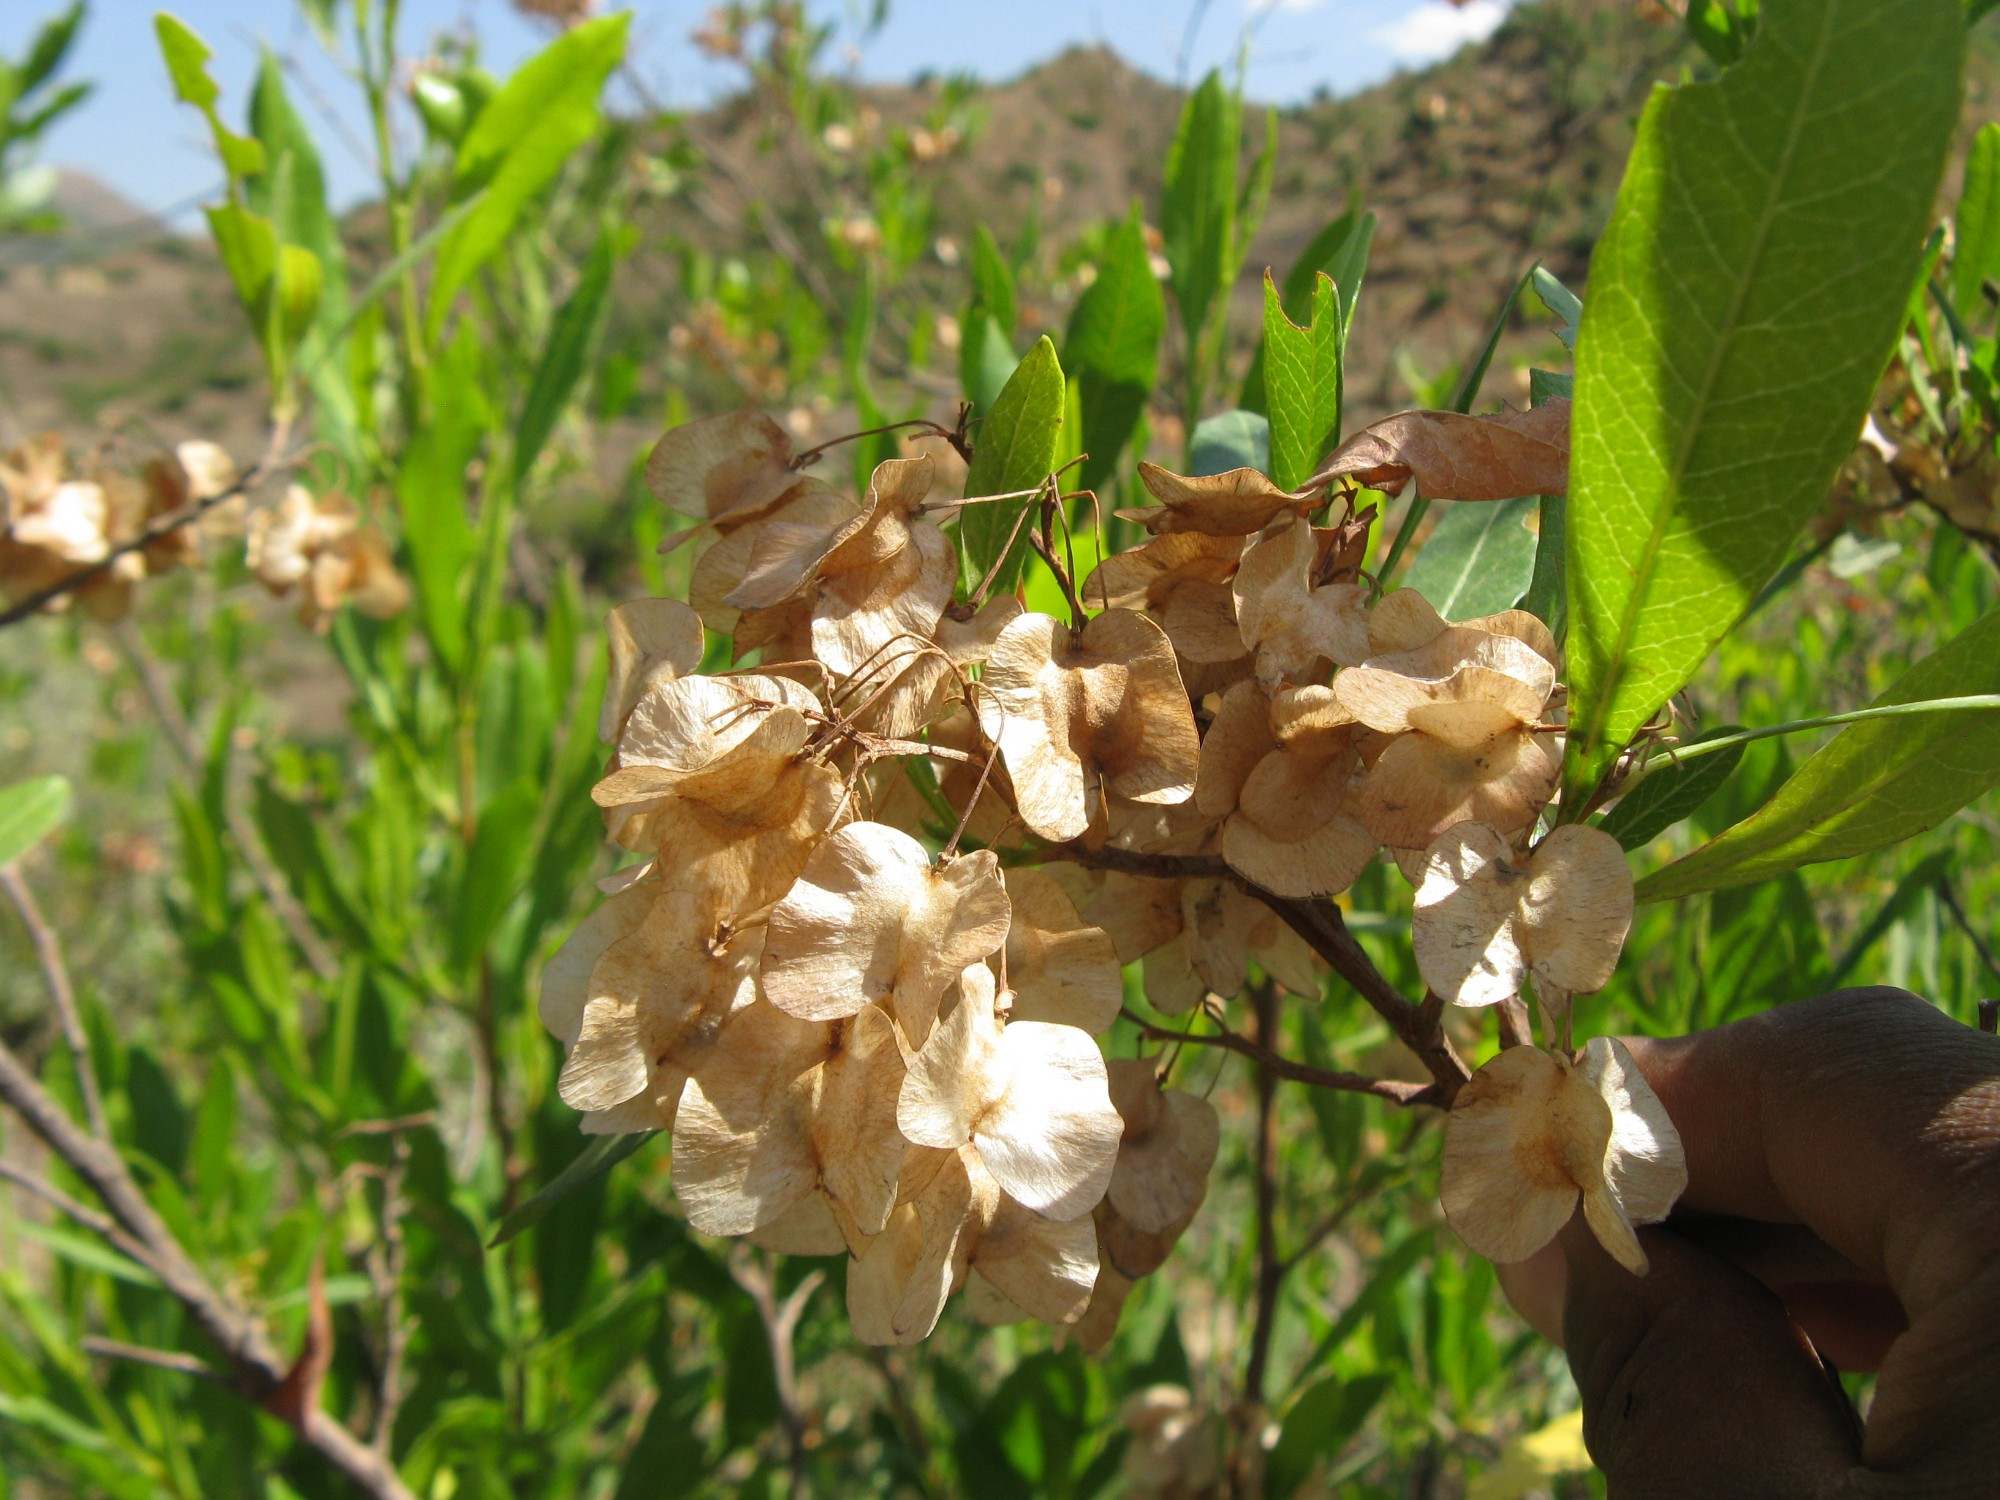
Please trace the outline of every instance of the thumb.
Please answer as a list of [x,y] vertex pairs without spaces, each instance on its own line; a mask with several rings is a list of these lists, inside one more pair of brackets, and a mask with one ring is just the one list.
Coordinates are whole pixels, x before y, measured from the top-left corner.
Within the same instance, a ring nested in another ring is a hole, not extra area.
[[1757,1496],[1764,1500],[1802,1500],[1837,1493],[1859,1461],[1859,1427],[1846,1399],[1774,1294],[1748,1274],[1667,1229],[1641,1231],[1651,1273],[1635,1278],[1602,1250],[1579,1216],[1561,1238],[1567,1269],[1562,1335],[1583,1400],[1587,1448],[1608,1477],[1611,1500],[1686,1500]]

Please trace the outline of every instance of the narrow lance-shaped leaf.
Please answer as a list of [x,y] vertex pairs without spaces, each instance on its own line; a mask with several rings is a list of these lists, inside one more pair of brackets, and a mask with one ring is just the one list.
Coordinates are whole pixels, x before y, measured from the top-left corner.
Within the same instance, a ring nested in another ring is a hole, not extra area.
[[1951,288],[1953,305],[1961,318],[1970,321],[1984,305],[1983,287],[1987,279],[2000,272],[2000,124],[1988,123],[1977,132],[1964,172],[1963,187],[1954,222],[1955,235]]
[[1526,525],[1537,506],[1537,499],[1525,497],[1485,505],[1455,504],[1430,533],[1403,583],[1421,593],[1446,619],[1466,619],[1511,609],[1520,601],[1532,580],[1536,558],[1536,536]]
[[509,237],[529,203],[552,181],[572,153],[595,133],[600,120],[598,98],[609,75],[624,55],[630,12],[619,12],[575,27],[522,67],[481,111],[459,152],[455,182],[461,195],[483,189],[482,201],[440,244],[433,276],[428,324],[434,337],[458,292]]
[[1285,312],[1276,285],[1267,274],[1265,281],[1265,381],[1270,434],[1270,478],[1283,489],[1295,489],[1312,476],[1339,429],[1342,398],[1343,331],[1335,283],[1323,273],[1317,277],[1306,326],[1295,325]]
[[514,470],[517,482],[531,470],[580,382],[607,317],[616,252],[612,228],[603,228],[574,291],[556,315],[515,428]]
[[[1770,878],[1803,865],[1868,853],[1927,831],[2000,782],[2000,708],[1893,716],[1851,724],[1804,763],[1765,806],[1709,843],[1639,883],[1641,898],[1663,899]],[[2000,692],[2000,611],[1985,617],[1904,675],[1873,707]]]
[[558,1203],[606,1175],[615,1166],[636,1152],[659,1133],[650,1131],[629,1134],[593,1136],[578,1154],[556,1177],[526,1201],[503,1217],[488,1245],[489,1250],[500,1247],[540,1221]]
[[1568,521],[1572,692],[1565,805],[1578,808],[1626,743],[1698,667],[1781,563],[1792,538],[1849,452],[1899,327],[1958,108],[1963,29],[1957,0],[1768,0],[1743,61],[1716,81],[1656,92],[1644,113],[1617,207],[1595,254],[1578,355],[1576,430]]
[[[1640,849],[1661,833],[1699,810],[1725,783],[1741,761],[1746,746],[1738,745],[1684,761],[1662,760],[1631,788],[1599,825],[1628,851]],[[1692,740],[1692,744],[1741,732],[1740,727],[1731,725],[1703,732]]]
[[[1566,565],[1567,495],[1549,494],[1539,497],[1539,522],[1534,571],[1521,607],[1541,618],[1550,628],[1559,646],[1566,640],[1568,624]],[[1530,403],[1538,407],[1553,399],[1572,400],[1574,392],[1573,376],[1538,369],[1530,371]]]
[[[995,401],[992,411],[977,430],[974,458],[967,475],[965,493],[968,497],[1006,494],[1033,489],[1047,478],[1054,460],[1065,404],[1065,379],[1052,342],[1045,336],[1030,350]],[[959,524],[963,562],[967,580],[975,585],[1002,554],[1021,514],[1034,500],[1027,497],[965,507]],[[1026,531],[1033,518],[1023,523],[995,585],[1001,591],[1012,589],[1028,551]]]
[[1113,473],[1136,428],[1157,377],[1159,350],[1165,327],[1165,298],[1151,267],[1138,204],[1108,238],[1092,284],[1080,295],[1067,326],[1061,363],[1078,389],[1081,413],[1081,447],[1088,457],[1079,474],[1080,488],[1096,489]]
[[1207,325],[1210,309],[1227,275],[1234,234],[1241,121],[1240,106],[1230,96],[1219,71],[1210,71],[1184,105],[1166,165],[1162,213],[1162,231],[1174,295],[1189,342],[1197,342]]

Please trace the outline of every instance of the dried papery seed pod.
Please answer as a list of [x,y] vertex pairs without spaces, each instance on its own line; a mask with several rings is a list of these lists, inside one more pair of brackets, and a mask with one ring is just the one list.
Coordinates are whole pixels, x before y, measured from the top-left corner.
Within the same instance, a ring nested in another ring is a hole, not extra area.
[[962,671],[984,663],[1003,630],[1024,612],[1019,600],[1003,595],[961,619],[948,605],[927,642],[907,635],[891,640],[868,667],[865,677],[843,687],[840,704],[858,726],[889,737],[906,738],[944,719],[963,703]]
[[842,1256],[848,1254],[848,1244],[826,1195],[816,1189],[779,1217],[743,1236],[752,1244],[784,1255],[818,1257]]
[[645,476],[650,490],[671,509],[706,521],[725,533],[768,514],[809,478],[793,467],[794,446],[783,428],[763,413],[746,410],[707,417],[673,428],[663,436],[648,459]]
[[1508,834],[1531,826],[1557,785],[1560,769],[1533,732],[1555,686],[1554,667],[1544,656],[1513,636],[1455,625],[1415,651],[1376,658],[1339,674],[1332,687],[1341,704],[1360,722],[1396,738],[1380,753],[1362,793],[1358,815],[1378,839],[1395,848],[1425,845],[1456,823],[1475,819]]
[[1222,819],[1235,811],[1245,782],[1260,762],[1279,747],[1271,725],[1271,698],[1264,688],[1252,679],[1232,684],[1223,694],[1202,741],[1194,798],[1197,808],[1209,818]]
[[1222,1477],[1222,1430],[1215,1415],[1195,1405],[1191,1394],[1181,1386],[1159,1384],[1131,1394],[1122,1403],[1118,1418],[1130,1436],[1120,1468],[1124,1484],[1122,1492],[1136,1500],[1190,1500],[1214,1492]]
[[1182,476],[1145,461],[1138,465],[1139,477],[1160,506],[1118,511],[1120,517],[1140,523],[1156,536],[1192,531],[1222,537],[1247,537],[1263,530],[1283,514],[1304,515],[1318,504],[1316,497],[1300,497],[1277,488],[1268,477],[1247,467],[1209,476]]
[[616,843],[639,852],[674,851],[664,877],[677,887],[705,892],[719,912],[735,915],[768,904],[784,894],[798,873],[813,842],[827,830],[840,801],[840,778],[833,769],[805,755],[810,728],[805,715],[818,704],[809,691],[788,679],[746,674],[735,678],[686,677],[655,683],[633,707],[619,743],[618,765],[592,790]]
[[1678,1133],[1621,1042],[1595,1037],[1579,1062],[1529,1046],[1516,1046],[1495,1056],[1461,1089],[1447,1122],[1440,1192],[1446,1217],[1472,1250],[1502,1264],[1522,1261],[1550,1242],[1567,1223],[1581,1198],[1588,1224],[1605,1249],[1637,1275],[1648,1268],[1633,1226],[1664,1220],[1687,1184],[1687,1172]]
[[1105,875],[1099,894],[1082,908],[1083,919],[1106,932],[1122,965],[1137,961],[1180,936],[1184,923],[1181,901],[1183,881],[1113,873]]
[[807,595],[812,599],[813,655],[841,677],[854,678],[857,695],[866,696],[893,679],[900,665],[889,652],[899,644],[929,641],[939,629],[957,580],[955,547],[934,522],[918,513],[934,479],[931,459],[890,460],[877,466],[866,500],[867,521],[824,560]]
[[855,823],[826,838],[807,858],[798,880],[770,914],[761,976],[764,992],[775,1006],[805,1020],[835,1020],[877,1003],[891,1011],[913,1046],[927,1039],[941,998],[965,969],[999,950],[1008,937],[1010,904],[996,855],[986,850],[935,864],[916,839],[878,823]]
[[1061,1221],[1083,1216],[1103,1195],[1114,1164],[1123,1123],[1110,1102],[1103,1058],[1088,1034],[1074,1027],[1027,1021],[1001,1026],[996,1017],[993,975],[981,964],[964,970],[957,999],[909,1065],[896,1116],[904,1136],[915,1144],[951,1149],[970,1144],[1001,1189],[1035,1212]]
[[736,646],[738,656],[769,642],[805,632],[810,618],[811,602],[803,596],[806,583],[831,548],[866,524],[864,509],[816,478],[796,475],[796,482],[773,512],[730,528],[698,556],[689,582],[688,600],[711,630],[751,640]]
[[1250,952],[1267,975],[1285,989],[1302,998],[1317,1000],[1322,995],[1324,967],[1311,946],[1275,912],[1267,912],[1251,929],[1249,939]]
[[1025,614],[1007,627],[993,647],[982,678],[978,715],[987,737],[998,745],[1011,780],[1017,813],[1032,832],[1056,842],[1076,839],[1090,827],[1108,792],[1141,802],[1176,803],[1190,799],[1199,757],[1199,739],[1171,646],[1159,626],[1141,614],[1108,610],[1077,632],[1047,615]]
[[1615,839],[1596,828],[1573,824],[1555,829],[1524,859],[1498,832],[1482,824],[1462,823],[1431,844],[1416,894],[1413,927],[1414,950],[1426,985],[1448,1001],[1469,1007],[1494,1004],[1516,995],[1531,972],[1545,1004],[1564,1004],[1571,994],[1597,991],[1611,978],[1632,919],[1635,893],[1625,854]]
[[1012,905],[1012,919],[1006,933],[1005,976],[1013,995],[1009,1022],[1038,1021],[1073,1026],[1095,1035],[1105,1031],[1117,1017],[1123,998],[1122,970],[1109,935],[1084,921],[1059,883],[1043,870],[1024,867],[1005,872],[1006,893]]
[[335,492],[318,496],[293,484],[277,504],[251,513],[246,530],[246,565],[273,594],[286,594],[295,584],[300,586],[299,619],[310,627],[324,630],[341,604],[350,602],[363,613],[384,619],[407,607],[410,589],[394,568],[385,543],[378,534],[362,526],[358,509],[350,498]]
[[1032,1212],[992,1183],[977,1182],[986,1172],[980,1158],[967,1151],[962,1159],[975,1184],[972,1201],[988,1210],[971,1218],[961,1244],[966,1283],[984,1280],[1004,1300],[1036,1320],[1059,1326],[1074,1323],[1086,1310],[1099,1269],[1096,1229],[1089,1215],[1058,1221]]
[[606,744],[616,744],[633,707],[651,685],[694,673],[701,663],[705,644],[702,623],[693,609],[675,599],[645,599],[633,600],[615,607],[606,618],[609,666],[598,736]]
[[[586,1114],[586,1134],[672,1128],[682,1088],[689,1074],[701,1065],[728,1018],[754,1000],[760,934],[747,933],[725,943],[703,901],[647,883],[613,897],[572,938],[544,987],[543,1020],[569,1047],[557,1088],[564,1102]],[[582,1005],[575,1005],[574,973],[601,942],[582,990]]]
[[1360,582],[1317,582],[1323,547],[1335,534],[1318,532],[1301,518],[1259,539],[1245,554],[1232,586],[1238,627],[1243,642],[1256,653],[1256,675],[1269,688],[1287,680],[1299,683],[1322,673],[1326,662],[1344,666],[1360,663],[1369,653],[1366,611],[1369,588]]
[[1244,540],[1242,536],[1214,536],[1190,531],[1165,534],[1138,548],[1108,557],[1087,576],[1079,592],[1086,608],[1166,612],[1182,587],[1196,583],[1227,588],[1243,552]]
[[1177,1224],[1185,1224],[1202,1203],[1219,1148],[1219,1122],[1215,1110],[1204,1098],[1178,1090],[1161,1090],[1154,1058],[1118,1059],[1108,1063],[1111,1098],[1126,1125],[1106,1199],[1119,1216],[1141,1232],[1160,1233]]
[[1405,588],[1386,593],[1369,611],[1369,639],[1371,656],[1393,655],[1427,646],[1451,629],[1511,637],[1528,646],[1555,668],[1560,668],[1560,651],[1548,626],[1531,612],[1516,609],[1457,622],[1447,622],[1419,592]]
[[960,1150],[930,1152],[917,1148],[907,1152],[898,1201],[881,1233],[857,1249],[847,1277],[847,1306],[853,1335],[864,1344],[908,1345],[920,1342],[933,1330],[953,1288],[966,1271],[971,1251],[970,1230],[994,1211],[998,1190],[989,1175],[970,1172],[972,1152]]
[[1222,852],[1232,869],[1274,894],[1297,898],[1335,894],[1348,888],[1374,858],[1378,842],[1354,814],[1359,800],[1360,759],[1354,744],[1356,727],[1327,688],[1281,689],[1270,710],[1274,747],[1251,771],[1223,828]]
[[[1066,1331],[1086,1354],[1096,1355],[1108,1348],[1114,1337],[1125,1306],[1138,1282],[1121,1273],[1104,1258],[1101,1237],[1099,1247],[1099,1269],[1090,1300],[1082,1317]],[[1064,1331],[1058,1331],[1059,1342]]]
[[893,1024],[885,1012],[871,1006],[838,1023],[803,1022],[760,1000],[732,1015],[683,1092],[676,1126],[673,1165],[674,1186],[693,1226],[706,1234],[737,1235],[771,1224],[816,1190],[823,1194],[851,1248],[885,1229],[895,1206],[904,1141],[896,1126],[896,1101],[906,1069]]

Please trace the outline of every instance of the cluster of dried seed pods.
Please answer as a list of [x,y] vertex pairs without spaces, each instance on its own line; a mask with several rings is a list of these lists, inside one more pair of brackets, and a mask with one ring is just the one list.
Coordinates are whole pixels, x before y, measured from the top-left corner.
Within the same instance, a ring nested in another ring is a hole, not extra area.
[[204,541],[247,537],[246,568],[274,595],[298,590],[301,622],[324,632],[342,604],[383,619],[408,605],[409,586],[396,571],[387,539],[365,523],[355,502],[337,493],[316,495],[300,484],[289,485],[279,501],[251,510],[242,490],[247,481],[228,454],[212,441],[188,440],[129,474],[102,453],[77,464],[54,435],[45,435],[0,457],[0,595],[11,601],[42,599],[45,610],[64,610],[74,598],[97,619],[116,620],[130,611],[133,589],[141,579],[199,562]]
[[[856,501],[811,476],[776,423],[742,412],[671,431],[648,466],[657,493],[697,523],[668,545],[700,540],[689,601],[639,600],[613,612],[602,736],[616,751],[595,793],[613,843],[635,855],[547,971],[542,1017],[569,1049],[559,1088],[592,1133],[671,1129],[675,1188],[693,1226],[801,1254],[848,1255],[848,1307],[858,1337],[880,1343],[923,1339],[956,1289],[982,1320],[1042,1319],[1101,1345],[1135,1281],[1158,1267],[1200,1207],[1218,1147],[1217,1116],[1203,1098],[1164,1087],[1157,1058],[1105,1059],[1096,1040],[1119,1015],[1127,965],[1167,1015],[1237,996],[1253,971],[1302,996],[1321,993],[1323,960],[1277,908],[1339,895],[1386,849],[1416,887],[1415,953],[1430,988],[1460,1006],[1512,1000],[1531,976],[1549,1046],[1505,1052],[1465,1086],[1447,1138],[1446,1210],[1476,1250],[1513,1259],[1543,1244],[1579,1200],[1607,1243],[1633,1264],[1632,1224],[1661,1216],[1679,1190],[1673,1129],[1613,1043],[1568,1053],[1568,999],[1608,980],[1631,917],[1632,884],[1613,840],[1574,824],[1535,838],[1557,784],[1560,653],[1543,622],[1520,611],[1450,623],[1408,589],[1381,596],[1363,570],[1368,516],[1322,525],[1331,485],[1289,494],[1253,470],[1189,478],[1143,464],[1150,541],[1106,560],[1071,593],[1069,619],[1024,610],[1013,598],[955,600],[960,567],[948,526],[965,502],[933,498],[930,459],[888,460]],[[1333,457],[1393,483],[1397,432],[1412,434],[1405,477],[1496,447],[1524,449],[1518,481],[1482,469],[1486,491],[1549,486],[1555,420],[1378,424]]]

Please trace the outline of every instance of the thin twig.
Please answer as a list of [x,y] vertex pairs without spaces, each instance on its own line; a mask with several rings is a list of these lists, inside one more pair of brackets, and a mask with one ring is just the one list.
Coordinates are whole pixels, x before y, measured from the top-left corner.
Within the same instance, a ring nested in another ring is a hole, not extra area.
[[98,1356],[138,1363],[218,1383],[227,1384],[227,1375],[197,1357],[182,1352],[156,1349],[93,1336],[87,1336],[81,1341],[84,1351]]
[[1228,878],[1283,919],[1387,1022],[1400,1041],[1420,1058],[1436,1084],[1422,1101],[1447,1107],[1470,1074],[1441,1028],[1442,1002],[1430,995],[1422,1005],[1414,1004],[1383,975],[1346,926],[1340,908],[1324,898],[1296,899],[1279,897],[1244,879],[1217,857],[1151,855],[1109,848],[1092,850],[1076,843],[1051,846],[1047,856],[1089,867],[1154,878]]
[[383,1309],[383,1355],[377,1379],[377,1401],[370,1446],[387,1461],[390,1454],[396,1417],[403,1399],[402,1372],[409,1336],[402,1289],[406,1260],[406,1243],[401,1221],[405,1210],[402,1192],[410,1155],[408,1138],[399,1132],[391,1138],[391,1162],[382,1176],[381,1255],[369,1257],[370,1282]]
[[[0,1042],[0,1098],[105,1204],[124,1242],[112,1241],[155,1275],[227,1361],[234,1387],[262,1409],[269,1410],[285,1384],[288,1367],[277,1351],[261,1318],[207,1279],[138,1186],[117,1149],[80,1129],[9,1048]],[[329,1414],[314,1407],[295,1426],[302,1440],[373,1500],[416,1500],[389,1463]]]
[[101,1140],[110,1140],[109,1128],[90,1053],[89,1041],[80,1017],[59,938],[45,918],[15,861],[0,867],[0,883],[29,933],[66,1045],[70,1052],[87,1122],[93,1134]]
[[1988,971],[2000,977],[2000,960],[1973,924],[1949,881],[1941,879],[1937,885],[1937,891],[1941,902],[1970,942]]
[[1253,988],[1250,997],[1259,1053],[1256,1070],[1257,1128],[1255,1155],[1256,1276],[1255,1309],[1249,1356],[1245,1369],[1242,1404],[1248,1412],[1262,1412],[1266,1376],[1285,1266],[1276,1244],[1277,1150],[1275,1114],[1278,1074],[1269,1061],[1276,1055],[1278,1003],[1275,985],[1266,977]]
[[806,1427],[797,1387],[794,1337],[808,1300],[824,1281],[824,1273],[816,1270],[806,1275],[781,1303],[775,1292],[775,1257],[767,1256],[760,1265],[744,1252],[731,1259],[731,1274],[753,1301],[766,1332],[772,1362],[781,1428],[785,1438],[792,1500],[807,1500],[810,1494]]
[[1247,1057],[1276,1077],[1328,1090],[1363,1093],[1402,1105],[1437,1103],[1437,1086],[1321,1068],[1288,1059],[1251,1039],[1226,1029],[1216,1034],[1181,1032],[1153,1025],[1125,1008],[1120,1014],[1150,1040],[1215,1047]]
[[[0,1180],[9,1183],[46,1203],[87,1229],[115,1243],[121,1233],[111,1219],[70,1197],[42,1179],[0,1159]],[[129,1253],[130,1240],[118,1245],[122,1253]]]

